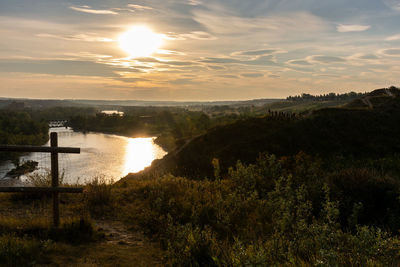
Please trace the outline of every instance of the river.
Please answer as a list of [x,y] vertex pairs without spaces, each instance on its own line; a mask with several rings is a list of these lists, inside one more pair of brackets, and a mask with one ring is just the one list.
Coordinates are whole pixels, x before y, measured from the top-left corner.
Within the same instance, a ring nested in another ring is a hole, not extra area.
[[[69,128],[51,128],[50,131],[58,133],[58,145],[65,147],[81,147],[81,154],[59,154],[59,164],[60,174],[63,175],[63,182],[75,184],[76,183],[82,184],[93,179],[100,176],[108,180],[116,181],[130,173],[136,173],[151,165],[153,160],[162,158],[166,153],[161,147],[154,143],[154,137],[138,138],[130,138],[116,135],[99,133],[87,133],[75,132]],[[33,160],[39,163],[37,172],[43,173],[49,170],[50,166],[50,153],[30,153],[21,157],[21,161]],[[9,161],[0,165],[0,180],[12,182],[14,184],[19,183],[14,179],[9,179],[5,178],[6,173],[14,167]],[[26,176],[21,176],[20,181],[26,180]],[[45,146],[49,146],[48,142]]]

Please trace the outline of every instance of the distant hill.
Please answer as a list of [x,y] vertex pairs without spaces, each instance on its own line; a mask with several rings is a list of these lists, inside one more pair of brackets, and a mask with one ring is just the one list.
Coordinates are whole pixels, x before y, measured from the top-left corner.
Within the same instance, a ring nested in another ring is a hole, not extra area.
[[[0,98],[0,108],[9,108],[14,109],[14,107],[19,106],[17,105],[22,106],[25,108],[39,108],[60,107],[80,107],[84,106],[84,105],[67,100],[62,100],[40,99],[34,99],[12,98]],[[19,109],[21,108],[16,108]]]
[[[178,150],[172,152],[162,159],[155,162],[144,172],[165,172],[195,178],[200,178],[205,176],[212,177],[213,173],[211,162],[214,157],[219,159],[222,171],[226,171],[228,167],[234,165],[237,160],[249,163],[254,161],[261,152],[273,153],[279,156],[292,155],[301,151],[326,158],[333,157],[377,157],[400,152],[400,90],[396,88],[376,90],[342,108],[327,108],[315,111],[309,115],[301,118],[276,117],[268,116],[243,120],[232,124],[214,128],[207,133],[194,139]],[[366,100],[362,99],[367,99],[372,103],[372,108],[364,104]]]
[[65,106],[74,107],[92,106],[95,107],[113,107],[134,106],[143,107],[147,106],[162,107],[177,107],[200,106],[261,106],[283,100],[284,99],[257,99],[249,100],[227,101],[155,101],[133,100],[90,100],[68,99],[63,100],[43,99],[7,98],[0,98],[0,108],[4,108],[13,103],[23,103],[27,107],[37,108],[56,107],[67,107]]
[[400,97],[400,89],[393,86],[389,88],[384,88],[375,90],[358,99],[354,100],[346,105],[344,106],[347,108],[368,108],[366,109],[378,108],[383,107],[387,105],[391,105],[395,102],[397,101],[398,97]]
[[253,99],[255,100],[232,101],[155,101],[133,100],[70,100],[71,102],[79,104],[99,106],[109,105],[110,106],[172,106],[170,107],[179,106],[209,106],[232,105],[253,105],[258,106],[263,105],[281,100],[282,99]]

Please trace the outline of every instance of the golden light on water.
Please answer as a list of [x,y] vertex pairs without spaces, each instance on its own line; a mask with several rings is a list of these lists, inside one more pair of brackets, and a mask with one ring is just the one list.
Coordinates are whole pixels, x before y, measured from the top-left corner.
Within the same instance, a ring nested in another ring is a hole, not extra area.
[[122,34],[118,39],[120,48],[129,54],[131,58],[140,57],[145,57],[149,56],[153,53],[160,48],[163,43],[163,35],[154,32],[146,26],[134,26]]
[[154,145],[153,138],[129,138],[128,143],[126,147],[125,162],[123,169],[124,176],[129,173],[134,173],[138,172],[142,170],[146,167],[149,166],[154,159],[161,158],[166,153],[161,149],[157,149]]

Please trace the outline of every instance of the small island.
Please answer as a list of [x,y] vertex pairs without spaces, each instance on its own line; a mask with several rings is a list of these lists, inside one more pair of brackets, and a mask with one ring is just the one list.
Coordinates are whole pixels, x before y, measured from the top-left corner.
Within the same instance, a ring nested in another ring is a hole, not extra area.
[[14,168],[5,175],[12,178],[16,178],[22,175],[32,172],[36,170],[38,165],[38,162],[31,160],[29,160],[24,162],[20,165],[21,164],[17,164],[15,168]]

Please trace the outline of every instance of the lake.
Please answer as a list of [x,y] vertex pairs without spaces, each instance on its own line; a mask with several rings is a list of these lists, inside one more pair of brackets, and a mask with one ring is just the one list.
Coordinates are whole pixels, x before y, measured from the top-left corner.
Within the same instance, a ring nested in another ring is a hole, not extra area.
[[[151,165],[153,160],[162,158],[166,153],[161,147],[154,143],[155,137],[137,138],[130,138],[116,135],[99,133],[87,133],[75,132],[71,129],[67,128],[51,128],[50,131],[58,133],[58,145],[66,147],[81,147],[81,154],[59,154],[59,164],[60,174],[64,174],[64,182],[71,183],[84,183],[92,179],[97,176],[102,176],[107,179],[116,181],[130,173],[136,173]],[[21,157],[22,161],[31,160],[39,162],[39,170],[35,172],[47,172],[50,168],[50,153],[31,153]],[[7,162],[0,166],[0,180],[4,180],[6,173],[14,167],[11,163]],[[23,181],[27,178],[23,176],[19,178]],[[19,181],[11,181],[15,184]],[[49,146],[48,142],[45,146]]]

